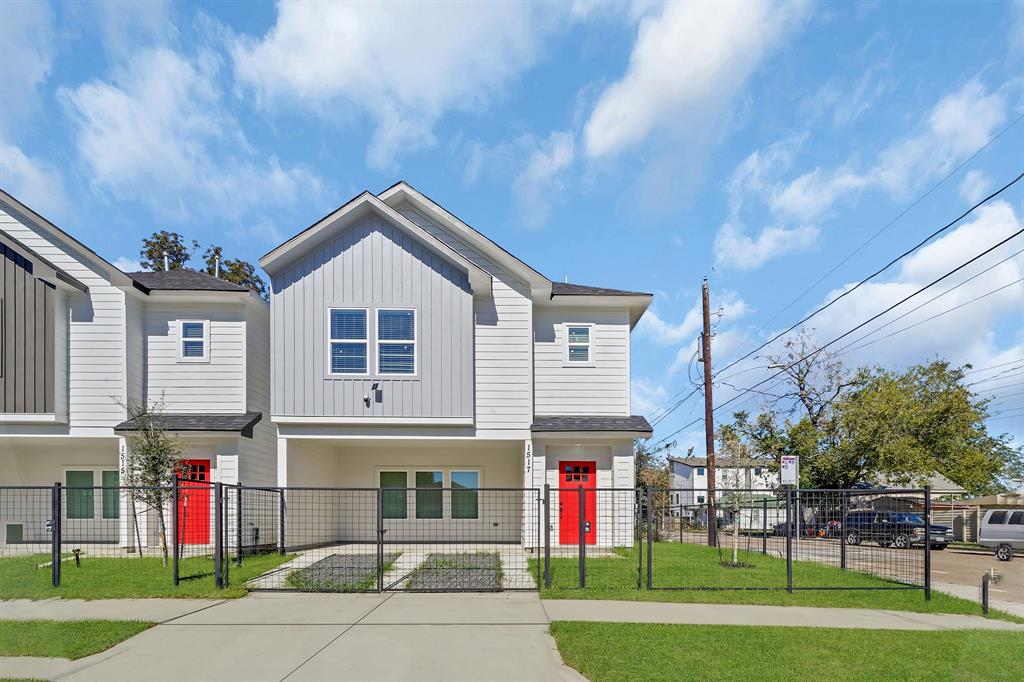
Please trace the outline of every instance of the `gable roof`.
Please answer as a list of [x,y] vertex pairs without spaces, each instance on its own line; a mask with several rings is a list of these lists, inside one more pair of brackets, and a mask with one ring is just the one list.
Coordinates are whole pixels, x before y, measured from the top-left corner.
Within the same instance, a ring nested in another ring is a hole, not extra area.
[[[740,457],[736,458],[724,457],[716,457],[715,468],[742,468],[763,467],[767,468],[771,462],[765,459],[748,458]],[[707,467],[707,457],[697,456],[695,457],[667,457],[668,461],[674,463],[692,467]]]
[[557,296],[645,296],[650,297],[654,295],[646,292],[639,292],[622,290],[552,281],[552,297]]
[[401,214],[369,192],[365,191],[261,257],[260,265],[271,274],[332,236],[354,225],[358,220],[371,213],[376,213],[412,236],[432,251],[467,273],[474,294],[491,295],[491,275],[458,252]]
[[34,276],[55,286],[75,289],[83,293],[88,293],[88,287],[79,280],[51,263],[35,251],[5,231],[0,229],[0,255],[18,257],[32,262],[34,267],[31,272]]
[[248,292],[248,288],[190,269],[183,268],[166,271],[142,272],[127,273],[130,277],[147,290],[192,291],[221,291]]

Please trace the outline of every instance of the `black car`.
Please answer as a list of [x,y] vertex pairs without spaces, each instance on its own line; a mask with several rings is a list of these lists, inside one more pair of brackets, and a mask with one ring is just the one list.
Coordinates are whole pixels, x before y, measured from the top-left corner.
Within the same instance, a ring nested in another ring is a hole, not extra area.
[[884,547],[892,546],[899,549],[906,549],[916,545],[923,545],[927,534],[930,538],[931,547],[942,550],[954,540],[952,529],[947,526],[926,522],[921,515],[911,512],[896,512],[857,511],[847,513],[844,519],[844,541],[849,545],[857,545],[864,541],[872,541]]

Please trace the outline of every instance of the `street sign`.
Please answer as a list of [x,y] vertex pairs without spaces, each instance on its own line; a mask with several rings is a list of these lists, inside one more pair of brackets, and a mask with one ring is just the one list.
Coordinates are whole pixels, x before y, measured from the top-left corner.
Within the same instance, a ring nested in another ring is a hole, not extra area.
[[781,481],[783,485],[798,485],[799,481],[799,456],[781,456]]

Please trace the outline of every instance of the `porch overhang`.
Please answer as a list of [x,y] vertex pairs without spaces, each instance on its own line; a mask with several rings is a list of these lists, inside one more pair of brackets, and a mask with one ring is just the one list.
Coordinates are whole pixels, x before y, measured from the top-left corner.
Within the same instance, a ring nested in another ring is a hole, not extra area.
[[653,430],[646,418],[640,415],[618,416],[594,415],[553,415],[549,416],[535,416],[530,432],[538,436],[561,438],[602,436],[608,437],[650,438]]
[[[252,439],[253,429],[262,418],[262,412],[247,412],[245,413],[209,414],[165,414],[155,415],[152,419],[154,424],[165,431],[194,435],[220,435],[235,434]],[[146,428],[146,418],[138,417],[123,422],[114,427],[115,433],[122,434],[136,433]]]

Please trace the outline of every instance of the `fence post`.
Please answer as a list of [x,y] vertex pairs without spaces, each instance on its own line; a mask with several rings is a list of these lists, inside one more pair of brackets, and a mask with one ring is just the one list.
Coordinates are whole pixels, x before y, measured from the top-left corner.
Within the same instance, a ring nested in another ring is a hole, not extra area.
[[51,581],[53,587],[59,587],[61,582],[61,561],[62,531],[61,527],[62,503],[61,483],[55,482],[53,488],[51,504],[52,519],[51,524]]
[[377,591],[382,593],[384,588],[383,583],[384,570],[383,569],[384,554],[383,545],[384,530],[383,523],[383,489],[378,487],[376,491],[377,540],[377,559],[376,563],[377,573]]
[[650,486],[646,486],[646,506],[647,516],[646,535],[647,545],[646,550],[647,554],[646,579],[646,587],[648,590],[652,589],[653,583],[653,571],[652,562],[653,558],[652,539],[653,496]]
[[762,519],[762,554],[766,555],[767,553],[768,521],[767,520],[768,500],[766,496],[763,500]]
[[285,492],[284,488],[279,488],[279,554],[283,556],[286,552],[286,509]]
[[179,511],[179,498],[180,494],[178,477],[175,473],[172,489],[171,521],[172,529],[172,566],[173,584],[178,587],[179,581],[179,529],[178,525]]
[[239,481],[236,485],[237,498],[236,503],[236,564],[241,566],[243,559],[242,554],[243,534],[242,530],[243,526],[242,518],[243,498],[243,489],[242,485]]
[[579,587],[583,589],[586,585],[585,555],[586,553],[585,538],[585,521],[586,517],[585,508],[586,503],[584,489],[582,485],[578,486],[578,528],[579,536],[578,559],[578,573]]
[[222,541],[223,509],[223,484],[218,481],[215,485],[215,496],[214,505],[215,521],[214,525],[215,531],[214,560],[215,584],[217,588],[223,588],[223,545]]
[[924,589],[926,601],[930,601],[931,597],[931,527],[932,523],[931,518],[931,490],[930,486],[925,486],[924,490],[925,496],[925,519],[926,523],[925,534],[924,574]]
[[987,616],[989,612],[989,589],[991,577],[990,573],[985,573],[982,578],[981,589],[982,613]]
[[544,587],[550,589],[551,585],[550,566],[550,484],[545,483],[544,488],[543,532],[544,536],[543,545],[544,543],[543,575]]
[[840,539],[840,547],[841,569],[845,570],[847,566],[847,546],[846,535],[845,518],[848,508],[848,500],[849,494],[844,491],[840,493],[841,497],[840,512],[840,529],[839,533]]
[[638,563],[637,570],[637,580],[636,585],[638,590],[642,589],[643,581],[644,551],[643,518],[642,512],[645,503],[644,492],[642,488],[638,487],[634,489],[634,541],[637,546]]
[[786,530],[786,553],[787,575],[787,592],[793,593],[793,574],[792,551],[792,538],[793,534],[791,509],[792,505],[792,486],[786,486],[786,512],[785,516]]

